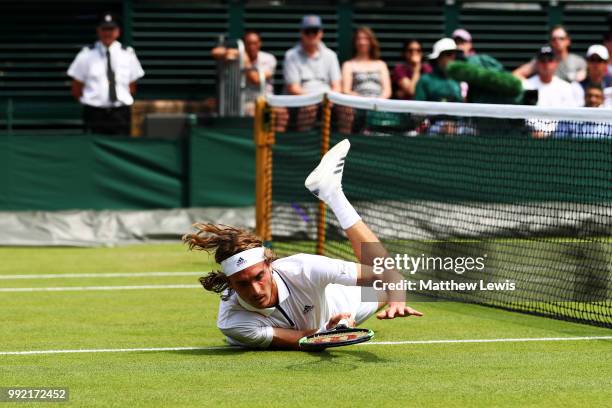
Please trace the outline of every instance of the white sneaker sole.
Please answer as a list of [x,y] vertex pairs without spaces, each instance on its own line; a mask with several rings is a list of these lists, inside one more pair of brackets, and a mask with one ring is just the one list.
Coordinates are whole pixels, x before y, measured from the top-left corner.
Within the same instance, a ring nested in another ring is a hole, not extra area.
[[[324,183],[332,183],[337,184],[337,186],[331,185],[325,187],[331,188],[339,188],[341,184],[342,174],[346,156],[350,148],[350,143],[348,139],[345,139],[338,143],[324,155],[319,164],[309,175],[305,181],[305,187],[315,195],[318,196],[321,188]],[[337,181],[329,181],[336,174],[341,174]]]

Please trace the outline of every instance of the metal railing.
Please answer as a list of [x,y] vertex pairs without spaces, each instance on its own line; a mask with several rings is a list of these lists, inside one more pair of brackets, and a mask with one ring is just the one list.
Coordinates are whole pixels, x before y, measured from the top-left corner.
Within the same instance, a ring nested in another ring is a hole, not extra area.
[[[245,64],[245,50],[243,40],[237,40],[238,57],[235,59],[222,59],[217,61],[217,114],[221,117],[236,116],[240,117],[247,116],[248,113],[246,107],[247,103],[252,102],[254,103],[256,98],[251,97],[247,101],[247,82]],[[259,90],[256,96],[265,94],[265,75],[262,71],[255,68],[249,68],[257,70],[259,78]],[[219,43],[223,42],[222,36]]]

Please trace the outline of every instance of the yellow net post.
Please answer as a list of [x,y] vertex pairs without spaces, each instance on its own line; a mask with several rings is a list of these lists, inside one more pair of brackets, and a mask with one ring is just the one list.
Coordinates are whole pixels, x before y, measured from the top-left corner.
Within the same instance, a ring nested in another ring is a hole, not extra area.
[[[321,135],[321,158],[329,150],[331,125],[331,104],[326,95],[323,100],[322,108]],[[319,255],[323,255],[326,236],[326,206],[323,201],[319,201],[318,207],[317,226],[317,240],[316,253]]]
[[274,112],[267,104],[264,97],[259,97],[256,102],[255,116],[254,121],[254,140],[256,148],[256,186],[255,190],[256,222],[256,234],[265,241],[271,241],[271,230],[270,226],[271,222],[272,186],[272,146],[275,142],[274,124]]

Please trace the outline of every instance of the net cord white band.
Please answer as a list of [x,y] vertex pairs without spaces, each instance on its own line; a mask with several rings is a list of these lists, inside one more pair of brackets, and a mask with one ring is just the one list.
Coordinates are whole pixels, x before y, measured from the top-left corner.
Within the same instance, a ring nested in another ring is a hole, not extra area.
[[265,260],[265,247],[256,247],[258,248],[253,248],[240,252],[221,262],[223,272],[226,276],[230,276],[249,267]]
[[296,107],[302,107],[311,105],[315,105],[321,103],[325,94],[323,93],[316,94],[302,95],[297,96],[293,95],[270,95],[266,96],[266,100],[269,106],[276,107],[285,107],[289,108]]
[[[509,119],[530,119],[601,122],[612,122],[612,110],[604,108],[556,108],[521,105],[465,103],[394,100],[375,98],[369,98],[343,94],[335,92],[327,92],[327,96],[332,103],[353,108],[385,112],[406,113],[425,115],[446,115],[458,117],[483,117]],[[325,95],[325,93],[302,96],[280,95],[267,97],[268,105],[275,107],[300,107],[320,103]]]

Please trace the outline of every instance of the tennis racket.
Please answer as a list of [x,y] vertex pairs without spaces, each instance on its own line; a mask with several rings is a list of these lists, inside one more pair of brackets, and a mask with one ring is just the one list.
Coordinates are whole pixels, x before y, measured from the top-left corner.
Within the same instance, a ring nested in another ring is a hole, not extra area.
[[342,319],[338,325],[331,330],[314,334],[301,338],[298,342],[300,349],[307,351],[320,351],[327,348],[344,346],[366,342],[374,337],[374,333],[372,330],[361,328],[352,328],[348,327],[346,320]]

